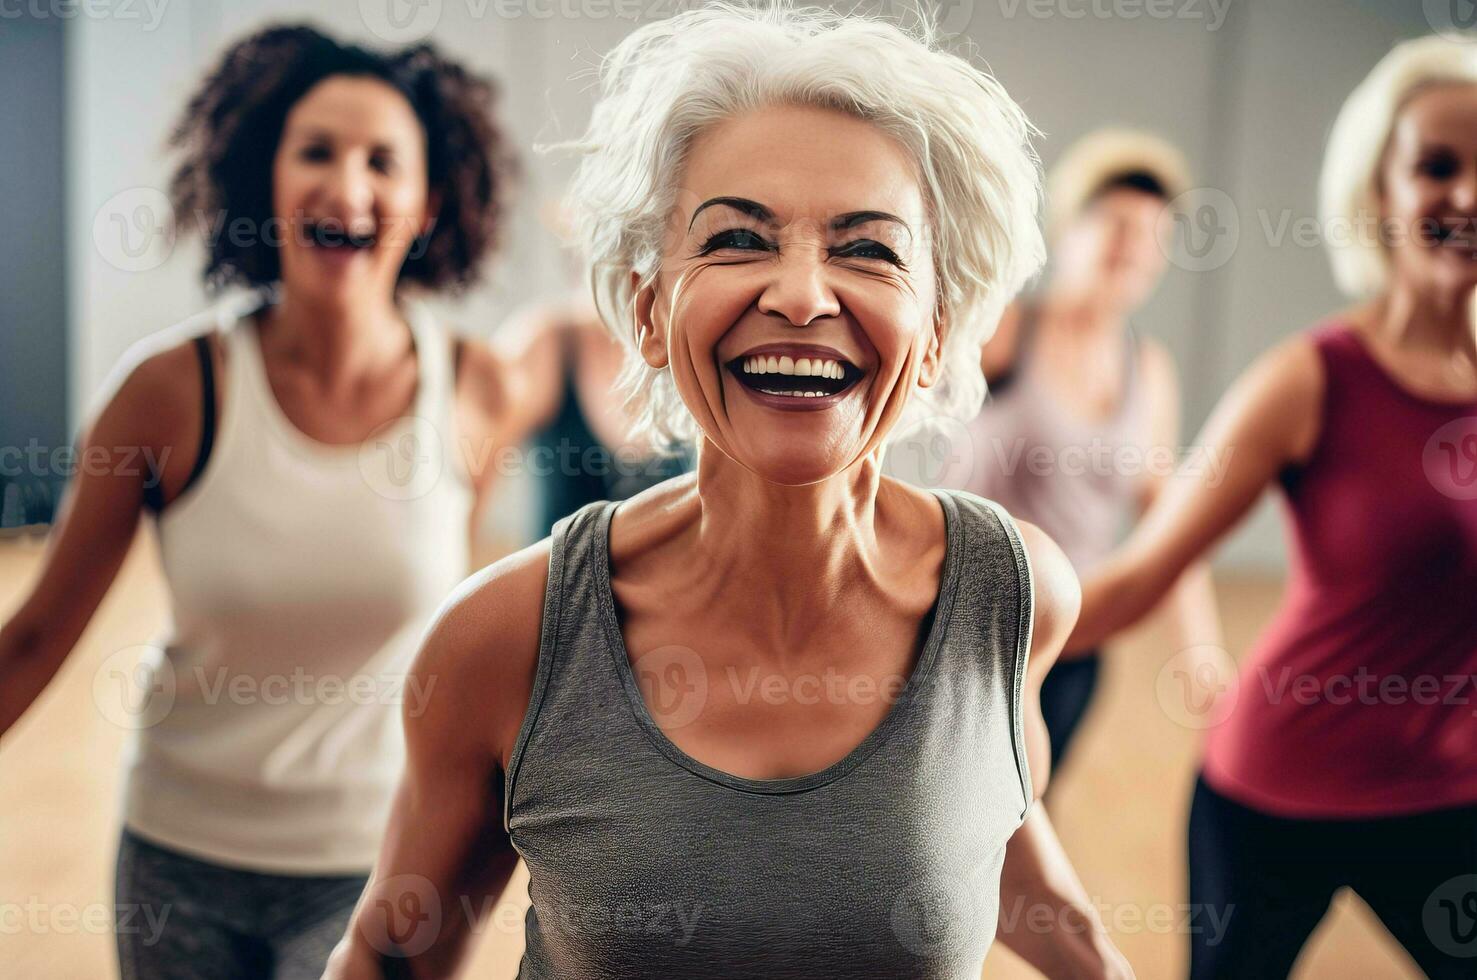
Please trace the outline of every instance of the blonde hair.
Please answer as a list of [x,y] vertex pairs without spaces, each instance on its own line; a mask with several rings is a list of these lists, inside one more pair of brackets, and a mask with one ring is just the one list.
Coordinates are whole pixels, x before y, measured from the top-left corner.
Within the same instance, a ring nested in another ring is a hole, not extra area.
[[1172,201],[1190,188],[1189,168],[1182,153],[1165,139],[1147,131],[1115,127],[1095,130],[1080,138],[1069,146],[1049,172],[1046,188],[1048,238],[1054,239],[1109,185],[1118,179],[1140,173],[1149,175],[1163,187],[1167,201]]
[[1390,261],[1379,231],[1378,172],[1399,112],[1419,88],[1443,82],[1477,83],[1477,44],[1432,35],[1397,44],[1350,94],[1340,110],[1328,139],[1319,186],[1320,217],[1337,285],[1349,296],[1364,297],[1379,293],[1389,286]]
[[577,238],[587,252],[594,295],[603,320],[628,351],[621,381],[638,433],[666,443],[693,441],[700,433],[667,372],[648,367],[634,342],[632,270],[643,286],[652,283],[660,266],[664,233],[688,146],[703,129],[746,111],[773,105],[815,106],[869,121],[904,146],[918,165],[934,249],[940,309],[947,317],[941,380],[910,401],[924,411],[969,418],[978,411],[985,391],[977,356],[1009,301],[1044,262],[1045,251],[1037,223],[1041,192],[1040,164],[1029,140],[1036,131],[994,77],[940,47],[939,36],[927,17],[907,28],[875,16],[796,7],[786,0],[750,6],[718,1],[636,29],[604,58],[601,68],[601,94],[584,137],[572,146],[584,153],[567,199]]

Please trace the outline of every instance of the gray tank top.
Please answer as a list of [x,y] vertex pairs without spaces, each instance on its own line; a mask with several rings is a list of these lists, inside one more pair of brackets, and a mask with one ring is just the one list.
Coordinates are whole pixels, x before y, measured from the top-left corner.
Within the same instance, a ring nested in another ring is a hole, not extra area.
[[1006,843],[1023,821],[1033,795],[1024,747],[1021,696],[1033,618],[1029,566],[1014,522],[999,506],[963,492],[937,491],[946,517],[947,543],[941,586],[922,653],[901,695],[878,727],[841,761],[810,775],[772,780],[741,778],[709,767],[687,755],[665,736],[648,710],[627,656],[610,582],[608,532],[616,503],[594,503],[559,522],[554,531],[537,669],[530,706],[510,760],[505,799],[506,829],[531,873],[521,980],[592,980],[596,978],[911,978],[976,980],[996,930],[999,881]]
[[1145,456],[1151,439],[1147,399],[1136,363],[1138,347],[1131,333],[1125,346],[1124,390],[1116,414],[1100,423],[1071,415],[1039,377],[1033,356],[1034,314],[1028,310],[1022,329],[1022,347],[1007,382],[997,381],[980,415],[969,426],[973,446],[966,478],[949,483],[998,502],[1011,513],[1042,528],[1060,546],[1080,575],[1089,571],[1111,553],[1135,513],[1148,462]]

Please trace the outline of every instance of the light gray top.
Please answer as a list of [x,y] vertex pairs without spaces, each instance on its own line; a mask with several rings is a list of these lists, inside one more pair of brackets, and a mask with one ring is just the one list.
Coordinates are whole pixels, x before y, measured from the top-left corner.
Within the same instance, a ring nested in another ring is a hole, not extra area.
[[947,544],[941,585],[924,648],[903,692],[879,726],[845,757],[819,773],[761,781],[729,775],[694,760],[667,738],[650,715],[630,665],[611,588],[608,542],[614,503],[592,503],[555,526],[535,683],[527,715],[511,756],[505,803],[510,838],[531,872],[521,980],[714,977],[812,980],[819,977],[976,980],[996,930],[1000,873],[1007,841],[1021,824],[1033,796],[1024,747],[1021,698],[1032,620],[1030,570],[1015,524],[999,506],[963,492],[936,491],[946,518]]
[[996,381],[980,414],[969,426],[973,445],[969,478],[953,484],[998,502],[1012,514],[1043,529],[1062,549],[1080,575],[1090,571],[1112,552],[1137,510],[1147,464],[1145,456],[1151,442],[1151,423],[1147,394],[1137,365],[1139,347],[1131,331],[1126,338],[1124,386],[1119,406],[1111,417],[1099,422],[1072,415],[1040,376],[1033,349],[1035,314],[1028,310],[1022,326],[1021,348],[1008,380]]

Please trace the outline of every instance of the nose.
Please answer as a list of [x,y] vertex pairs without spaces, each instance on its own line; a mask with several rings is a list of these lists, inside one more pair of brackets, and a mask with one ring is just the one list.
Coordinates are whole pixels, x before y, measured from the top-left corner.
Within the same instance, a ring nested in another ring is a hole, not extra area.
[[373,189],[367,169],[367,165],[354,154],[344,153],[328,168],[323,189],[326,206],[352,224],[362,223],[364,218],[370,214],[373,204]]
[[791,325],[804,326],[818,318],[839,315],[841,304],[826,280],[826,266],[822,249],[795,246],[786,251],[772,267],[774,271],[756,304],[760,312],[784,317]]
[[1473,160],[1462,172],[1459,178],[1455,180],[1451,188],[1452,202],[1455,207],[1465,211],[1471,211],[1477,208],[1477,160]]

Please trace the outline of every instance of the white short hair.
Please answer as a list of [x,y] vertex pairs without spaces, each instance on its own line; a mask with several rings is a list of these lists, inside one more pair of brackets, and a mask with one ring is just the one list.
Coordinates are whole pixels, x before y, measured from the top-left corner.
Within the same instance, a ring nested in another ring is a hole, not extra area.
[[659,269],[667,224],[688,147],[705,128],[749,110],[772,105],[815,106],[869,121],[901,144],[918,164],[938,282],[939,307],[947,316],[940,381],[911,400],[914,413],[969,417],[978,412],[985,391],[978,355],[1008,303],[1045,260],[1038,219],[1041,195],[1040,164],[1030,141],[1036,131],[994,77],[941,48],[929,19],[908,28],[876,16],[795,7],[786,0],[746,7],[719,0],[636,29],[604,58],[600,72],[600,96],[584,138],[570,146],[584,153],[567,199],[577,242],[586,250],[595,300],[605,323],[628,350],[622,381],[638,433],[661,443],[691,442],[700,431],[675,390],[669,371],[654,371],[639,357],[634,343],[632,270],[649,284]]
[[1388,287],[1390,263],[1380,232],[1380,212],[1377,191],[1379,169],[1399,111],[1417,90],[1441,82],[1477,82],[1477,44],[1433,35],[1400,43],[1389,52],[1347,98],[1330,133],[1320,179],[1320,217],[1336,283],[1349,296],[1364,297],[1376,294]]
[[1053,240],[1108,186],[1116,180],[1135,174],[1148,174],[1163,188],[1165,200],[1170,202],[1190,189],[1189,168],[1182,153],[1165,139],[1147,131],[1114,127],[1092,131],[1071,144],[1049,171],[1046,184],[1047,234]]

